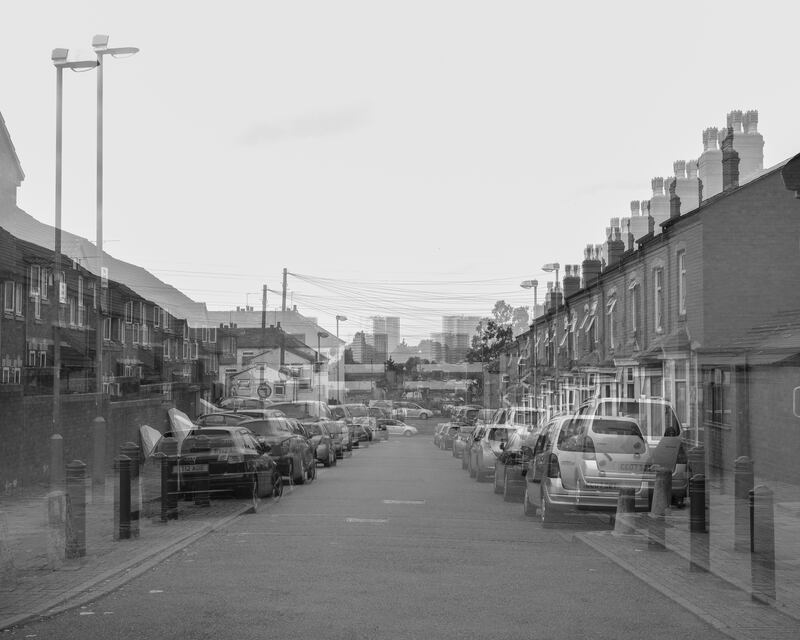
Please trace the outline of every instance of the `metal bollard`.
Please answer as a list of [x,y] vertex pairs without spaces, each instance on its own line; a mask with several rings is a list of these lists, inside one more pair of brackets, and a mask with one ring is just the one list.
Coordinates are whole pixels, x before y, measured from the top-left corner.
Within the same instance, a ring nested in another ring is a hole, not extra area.
[[86,465],[81,461],[75,460],[66,466],[66,490],[67,495],[66,510],[66,527],[65,558],[70,560],[86,556]]
[[140,447],[135,443],[131,442],[127,442],[120,447],[121,454],[130,458],[130,538],[137,538],[139,535],[139,530],[142,492],[141,487],[140,460]]
[[753,462],[746,456],[742,456],[736,459],[734,467],[735,508],[734,519],[734,551],[747,551],[751,549],[750,512],[750,494],[754,486],[754,479]]
[[709,557],[709,551],[708,532],[706,518],[706,483],[704,475],[698,474],[691,477],[689,484],[690,508],[690,560],[689,571],[694,572],[707,572],[710,566]]
[[114,510],[118,512],[117,526],[115,529],[115,540],[130,539],[131,495],[130,491],[131,485],[131,460],[128,456],[120,455],[115,460],[115,466],[118,472],[118,509]]
[[106,468],[105,457],[106,435],[106,421],[102,416],[98,416],[92,421],[93,445],[92,472],[92,498],[93,502],[102,502],[105,498],[105,474]]
[[157,522],[166,523],[168,519],[168,507],[167,503],[168,497],[169,469],[167,455],[162,452],[157,452],[152,455],[154,465],[158,468],[160,476],[159,502],[160,506],[158,514],[152,514],[152,522]]
[[775,568],[774,512],[773,508],[774,496],[772,491],[764,485],[759,485],[749,492],[751,531],[751,575],[752,589],[751,596],[753,600],[770,603],[776,600]]
[[649,521],[648,549],[654,551],[665,550],[666,523],[665,518],[671,501],[672,485],[672,471],[667,468],[656,465],[652,468],[656,474],[655,483]]
[[634,488],[623,488],[619,490],[616,514],[614,517],[614,530],[613,535],[629,535],[635,533],[635,528],[632,521],[635,504]]
[[[204,475],[200,476],[195,487],[195,497],[194,504],[200,506],[210,506],[209,483],[210,464],[208,464],[208,469]],[[207,454],[210,450],[210,442],[208,437],[204,435],[195,436],[194,450],[200,452]],[[207,455],[203,458],[207,460]]]
[[690,477],[694,475],[705,475],[705,450],[702,445],[698,445],[688,450],[687,455]]
[[65,480],[63,456],[63,438],[60,434],[55,434],[50,437],[50,488],[55,491],[64,489]]

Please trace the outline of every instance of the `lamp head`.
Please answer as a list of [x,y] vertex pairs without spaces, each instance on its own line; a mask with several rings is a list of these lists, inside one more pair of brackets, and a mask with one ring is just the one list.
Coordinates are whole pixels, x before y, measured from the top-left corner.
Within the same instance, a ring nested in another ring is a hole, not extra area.
[[342,315],[337,315],[336,318],[337,321],[347,321],[348,319],[346,316]]
[[538,281],[534,279],[535,280],[526,280],[521,283],[520,284],[521,287],[527,289],[536,288],[538,285]]
[[109,37],[108,35],[97,34],[92,38],[92,46],[98,56],[107,55],[111,55],[116,57],[120,57],[133,55],[140,50],[136,47],[116,47],[112,48],[108,47]]
[[55,67],[60,69],[67,68],[75,70],[82,69],[90,69],[96,67],[99,63],[97,59],[91,60],[84,59],[82,60],[69,60],[69,50],[65,48],[56,48],[52,50],[51,59]]
[[551,272],[556,271],[560,268],[560,264],[558,263],[548,263],[544,265],[543,265],[542,269],[547,272]]

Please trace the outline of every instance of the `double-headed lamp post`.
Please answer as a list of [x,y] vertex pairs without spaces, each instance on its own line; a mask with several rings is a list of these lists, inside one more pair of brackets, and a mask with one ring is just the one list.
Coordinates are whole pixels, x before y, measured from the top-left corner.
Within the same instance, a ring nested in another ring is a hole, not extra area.
[[321,346],[320,342],[321,338],[325,338],[329,337],[329,333],[322,331],[318,331],[317,334],[318,343],[317,348],[316,366],[317,370],[317,381],[318,397],[318,401],[321,401]]
[[[532,336],[529,351],[530,363],[533,374],[533,408],[535,409],[538,405],[538,401],[537,358],[535,350],[535,336]],[[520,283],[521,287],[527,289],[533,289],[534,293],[534,302],[530,319],[530,325],[532,328],[538,304],[537,295],[538,281],[534,279],[532,280],[526,280]]]
[[[340,404],[342,403],[340,370],[344,363],[344,353],[343,351],[337,363],[337,399]],[[336,315],[336,327],[337,351],[339,347],[338,341],[339,339],[339,322],[347,321],[347,317],[343,315]]]
[[62,180],[63,102],[63,69],[70,69],[74,71],[89,70],[99,65],[97,60],[69,60],[69,50],[65,48],[57,48],[52,50],[51,59],[56,69],[56,147],[55,170],[55,223],[53,280],[56,291],[56,306],[58,310],[53,327],[54,355],[53,360],[53,432],[57,434],[60,430],[60,370],[61,366],[60,349],[60,306],[65,299],[65,284],[62,280],[61,273]]
[[97,81],[97,99],[96,198],[96,244],[97,258],[96,303],[96,378],[98,405],[98,416],[103,390],[103,337],[102,290],[107,284],[107,278],[103,278],[103,96],[103,64],[105,56],[124,57],[133,55],[140,50],[135,47],[108,47],[109,35],[95,35],[91,42],[97,58],[96,63],[98,68]]
[[547,263],[541,268],[547,272],[555,272],[556,276],[555,289],[555,303],[556,313],[554,323],[554,371],[555,375],[554,384],[554,391],[556,407],[557,412],[560,408],[559,373],[559,350],[558,327],[558,317],[557,313],[558,309],[559,273],[560,263]]

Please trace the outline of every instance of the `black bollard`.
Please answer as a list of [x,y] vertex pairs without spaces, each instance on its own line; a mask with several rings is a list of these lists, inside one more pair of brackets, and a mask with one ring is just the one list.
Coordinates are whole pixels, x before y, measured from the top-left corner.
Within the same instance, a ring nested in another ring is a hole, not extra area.
[[751,531],[751,575],[752,589],[751,596],[753,600],[769,603],[774,602],[776,598],[775,575],[775,557],[773,493],[769,488],[760,484],[749,492]]
[[66,485],[67,489],[65,559],[74,559],[86,556],[86,464],[79,460],[75,460],[66,466]]
[[648,526],[648,549],[652,551],[662,551],[666,549],[666,514],[671,501],[672,485],[672,471],[668,468],[654,464],[653,469],[656,475]]
[[751,549],[750,528],[750,493],[754,486],[754,474],[752,461],[747,456],[742,456],[736,459],[734,467],[735,508],[734,519],[734,550],[746,552]]
[[705,448],[701,445],[697,445],[697,446],[690,448],[687,453],[687,457],[690,476],[697,475],[705,475]]
[[698,474],[691,477],[689,484],[690,510],[690,571],[699,572],[705,572],[709,570],[709,552],[708,531],[706,517],[706,481],[704,475]]
[[120,455],[115,460],[115,466],[118,472],[118,526],[116,539],[129,539],[131,534],[130,527],[131,495],[130,491],[131,487],[131,460],[128,456]]
[[203,460],[205,460],[208,468],[205,473],[198,476],[196,484],[194,488],[195,494],[195,504],[199,506],[210,506],[209,483],[210,464],[209,462],[210,442],[208,437],[204,435],[199,435],[194,438],[193,452],[195,451],[201,454]]
[[160,471],[160,507],[158,517],[154,513],[151,521],[156,522],[166,523],[168,519],[168,506],[169,480],[169,472],[168,459],[165,453],[161,452],[157,452],[152,455],[154,463]]
[[142,490],[141,491],[140,454],[140,447],[135,443],[131,442],[127,442],[120,447],[121,454],[130,457],[130,482],[131,486],[130,493],[130,538],[136,538],[139,536],[139,530]]

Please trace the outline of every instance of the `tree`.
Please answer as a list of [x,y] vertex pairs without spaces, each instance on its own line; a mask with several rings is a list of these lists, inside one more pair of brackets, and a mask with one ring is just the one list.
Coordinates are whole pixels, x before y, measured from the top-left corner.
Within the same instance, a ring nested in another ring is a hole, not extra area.
[[527,308],[523,307],[517,307],[513,309],[512,319],[511,323],[515,334],[520,334],[525,332],[529,327],[529,317]]
[[471,349],[467,352],[466,357],[467,361],[472,362],[484,362],[489,363],[496,359],[505,348],[513,339],[513,332],[510,324],[505,325],[497,323],[494,319],[486,318],[483,324],[483,329],[479,335],[473,336]]
[[492,311],[492,316],[495,322],[499,325],[506,325],[512,322],[514,312],[514,308],[503,300],[497,300]]

